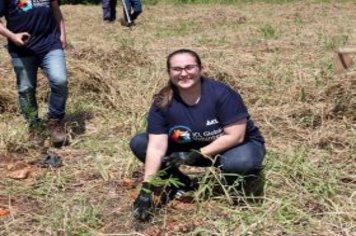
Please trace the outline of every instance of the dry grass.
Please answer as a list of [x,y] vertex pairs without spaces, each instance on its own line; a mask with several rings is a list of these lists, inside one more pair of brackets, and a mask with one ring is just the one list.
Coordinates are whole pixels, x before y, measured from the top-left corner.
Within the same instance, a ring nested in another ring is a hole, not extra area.
[[[0,181],[0,208],[11,210],[9,215],[0,218],[0,235],[7,235],[346,235],[356,235],[355,163],[356,81],[355,67],[344,74],[335,74],[333,68],[333,48],[344,45],[356,45],[356,30],[355,3],[347,2],[314,3],[309,1],[275,5],[262,3],[231,5],[166,5],[146,6],[133,31],[123,29],[118,22],[108,25],[101,22],[101,6],[66,5],[61,7],[67,22],[69,45],[67,54],[71,93],[68,103],[68,127],[72,135],[71,145],[56,151],[64,160],[64,166],[58,170],[40,169],[28,163],[42,157],[49,146],[47,142],[41,148],[27,141],[26,126],[18,112],[14,77],[5,48],[0,48]],[[240,90],[253,116],[265,135],[269,152],[265,163],[266,185],[264,202],[258,205],[230,206],[225,196],[218,196],[192,204],[176,202],[161,210],[151,224],[137,224],[132,221],[130,209],[139,179],[131,177],[142,170],[142,165],[135,161],[127,145],[131,136],[145,128],[145,117],[152,95],[166,82],[165,57],[170,51],[183,47],[191,48],[201,53],[206,73],[230,84]],[[26,180],[16,180],[6,177],[8,173],[25,165],[29,167],[30,175]],[[40,75],[39,97],[42,115],[46,112],[47,89],[44,77]]]

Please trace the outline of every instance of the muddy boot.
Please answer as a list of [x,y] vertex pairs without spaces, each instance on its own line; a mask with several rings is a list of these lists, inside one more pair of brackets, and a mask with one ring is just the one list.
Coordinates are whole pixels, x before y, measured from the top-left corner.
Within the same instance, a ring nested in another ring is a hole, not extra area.
[[131,21],[130,23],[124,18],[120,18],[120,24],[125,27],[131,27],[136,25],[134,21]]
[[47,134],[45,125],[40,121],[34,124],[30,124],[28,128],[28,138],[29,142],[37,146],[43,146],[44,144],[45,139],[47,138]]
[[59,147],[63,146],[66,142],[66,134],[64,125],[61,119],[57,119],[52,118],[48,119],[48,124],[47,122],[49,132],[51,137],[51,140],[53,144],[55,147]]
[[124,19],[126,18],[120,18],[120,22],[121,26],[127,26],[128,24],[128,22]]
[[263,200],[264,191],[265,183],[265,179],[264,172],[262,171],[256,175],[247,176],[244,178],[243,189],[244,193],[248,198],[249,202],[257,203],[261,203]]

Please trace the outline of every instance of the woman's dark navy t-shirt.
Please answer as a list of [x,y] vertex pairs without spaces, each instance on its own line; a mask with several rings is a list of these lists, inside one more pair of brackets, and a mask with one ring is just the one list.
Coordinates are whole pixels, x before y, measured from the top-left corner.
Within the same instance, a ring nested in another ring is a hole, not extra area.
[[184,103],[177,93],[175,94],[170,105],[164,109],[160,109],[153,103],[149,111],[147,132],[150,134],[167,134],[169,138],[169,144],[186,148],[200,148],[210,143],[223,134],[223,128],[231,124],[244,119],[248,119],[245,137],[245,141],[253,139],[263,143],[264,140],[259,130],[254,124],[240,95],[230,87],[220,82],[211,79],[203,78],[202,83],[201,97],[199,101],[196,105],[191,106]]
[[11,31],[15,33],[28,32],[31,36],[28,43],[23,47],[19,47],[10,41],[8,43],[8,50],[12,57],[20,57],[38,55],[42,55],[52,50],[62,48],[59,36],[59,31],[58,24],[51,9],[51,2],[57,0],[0,0],[0,17],[5,16],[7,23],[7,28]]

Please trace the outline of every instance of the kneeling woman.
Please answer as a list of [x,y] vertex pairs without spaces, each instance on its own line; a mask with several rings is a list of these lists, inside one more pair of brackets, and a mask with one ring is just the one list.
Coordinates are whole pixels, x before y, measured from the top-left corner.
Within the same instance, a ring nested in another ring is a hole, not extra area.
[[169,75],[169,81],[167,86],[154,96],[154,100],[149,111],[147,133],[138,134],[131,140],[130,145],[133,152],[139,160],[145,163],[144,180],[141,191],[134,203],[134,216],[139,219],[144,220],[149,218],[152,205],[152,185],[148,182],[160,169],[165,169],[167,178],[172,177],[178,178],[186,190],[194,188],[192,181],[178,169],[179,165],[210,166],[214,163],[208,158],[219,154],[214,165],[221,168],[222,172],[242,175],[257,174],[260,170],[265,153],[264,140],[259,130],[253,123],[240,95],[226,84],[202,76],[202,68],[201,60],[196,52],[186,49],[180,49],[170,54],[167,59],[167,71]]

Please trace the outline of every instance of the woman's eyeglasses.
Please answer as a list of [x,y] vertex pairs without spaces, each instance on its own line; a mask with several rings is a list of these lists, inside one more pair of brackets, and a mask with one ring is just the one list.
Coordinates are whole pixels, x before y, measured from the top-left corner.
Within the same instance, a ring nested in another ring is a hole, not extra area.
[[180,74],[184,71],[183,70],[187,73],[191,73],[195,71],[194,70],[199,66],[197,65],[193,64],[191,65],[187,65],[184,67],[170,67],[171,72],[175,73],[176,74]]

